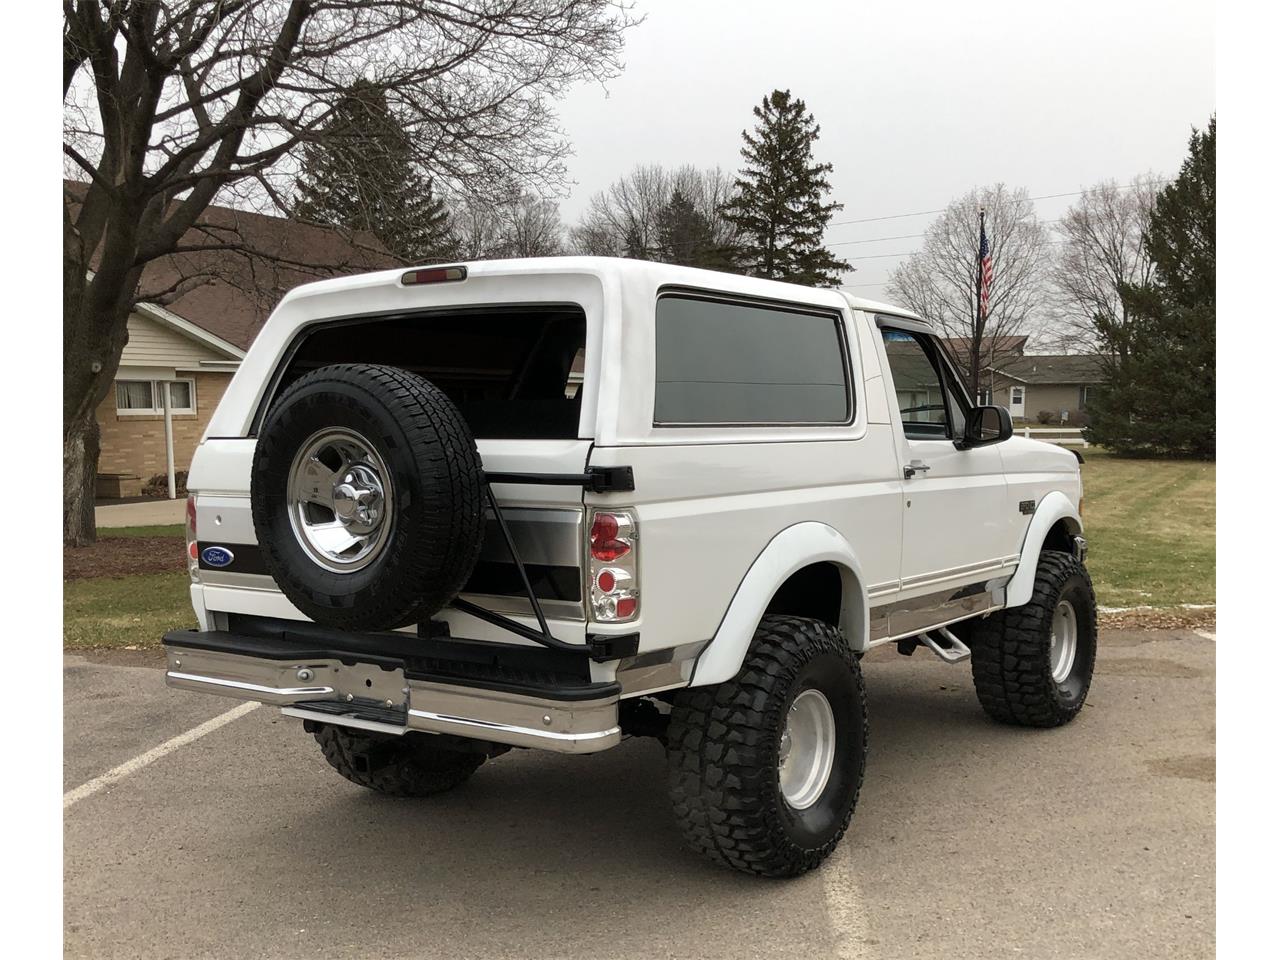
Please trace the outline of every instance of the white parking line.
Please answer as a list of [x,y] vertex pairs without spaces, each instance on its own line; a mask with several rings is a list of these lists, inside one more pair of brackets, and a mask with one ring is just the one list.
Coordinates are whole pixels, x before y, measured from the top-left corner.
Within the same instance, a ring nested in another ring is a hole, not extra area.
[[262,704],[255,701],[247,701],[161,744],[64,794],[64,811],[79,801],[119,781],[183,746],[196,740],[247,714]]
[[833,853],[828,862],[821,870],[821,878],[828,921],[836,940],[834,957],[840,960],[853,960],[865,956],[867,934],[866,911],[852,857],[847,847],[847,838]]

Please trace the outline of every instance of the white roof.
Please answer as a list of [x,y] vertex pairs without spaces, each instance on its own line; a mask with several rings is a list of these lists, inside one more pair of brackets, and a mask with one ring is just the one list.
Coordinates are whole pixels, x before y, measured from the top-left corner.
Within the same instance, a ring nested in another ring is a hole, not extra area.
[[[857,297],[845,291],[807,286],[651,261],[612,257],[564,256],[560,257],[524,258],[431,264],[426,266],[464,265],[468,270],[468,278],[562,274],[588,274],[606,281],[644,277],[652,281],[656,277],[666,284],[715,289],[726,292],[777,299],[815,300],[815,294],[832,305],[838,305],[840,297],[855,309],[913,317],[917,316],[904,308]],[[294,299],[341,292],[392,282],[398,284],[400,277],[415,267],[402,267],[390,270],[333,278],[296,287],[287,294],[281,303]]]

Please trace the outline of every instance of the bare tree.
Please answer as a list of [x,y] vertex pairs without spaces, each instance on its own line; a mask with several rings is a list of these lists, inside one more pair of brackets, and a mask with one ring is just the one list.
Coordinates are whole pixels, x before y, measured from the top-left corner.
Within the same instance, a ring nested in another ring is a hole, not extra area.
[[375,0],[64,0],[64,153],[71,171],[88,188],[68,191],[64,204],[64,543],[83,544],[94,540],[92,497],[99,445],[94,410],[110,389],[127,336],[127,321],[145,266],[167,255],[213,247],[245,248],[243,240],[190,235],[215,197],[284,211],[300,145],[319,141],[335,106],[359,79],[385,89],[388,106],[414,145],[416,164],[452,192],[500,179],[555,187],[563,183],[566,145],[556,126],[550,103],[584,77],[601,81],[618,73],[623,30],[634,21],[628,5],[610,0]]
[[[892,296],[936,325],[949,337],[948,345],[970,391],[975,395],[984,381],[984,372],[1004,365],[1016,355],[1015,337],[1024,333],[1041,304],[1048,261],[1047,229],[1037,220],[1033,205],[1024,187],[1012,190],[1002,183],[973,190],[953,202],[927,227],[922,249],[895,268],[888,287]],[[983,210],[994,271],[986,315],[978,311],[979,210]]]
[[558,202],[525,192],[507,200],[493,201],[485,197],[468,197],[454,204],[453,225],[458,241],[458,258],[464,260],[500,259],[518,257],[556,256],[564,252],[565,231],[560,218]]
[[503,223],[504,243],[508,257],[535,257],[560,255],[564,250],[564,231],[560,217],[558,204],[554,201],[526,194],[503,211]]
[[711,225],[713,243],[726,248],[732,246],[736,233],[732,224],[724,218],[723,211],[733,192],[733,177],[718,168],[701,170],[690,165],[671,170],[655,165],[640,165],[591,198],[579,223],[571,232],[572,244],[578,252],[595,255],[655,259],[661,249],[661,226],[664,213],[674,192],[679,191]]
[[[1059,228],[1065,238],[1052,271],[1054,304],[1053,340],[1063,348],[1075,351],[1102,351],[1124,357],[1127,353],[1127,308],[1119,292],[1124,285],[1143,286],[1152,276],[1152,262],[1141,240],[1163,180],[1149,173],[1124,186],[1108,180],[1085,191],[1062,219]],[[1107,337],[1099,336],[1098,317],[1104,319]]]

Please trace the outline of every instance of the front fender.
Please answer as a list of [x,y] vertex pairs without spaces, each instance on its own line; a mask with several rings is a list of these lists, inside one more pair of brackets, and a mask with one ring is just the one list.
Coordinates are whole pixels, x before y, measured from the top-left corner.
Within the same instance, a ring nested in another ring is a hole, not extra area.
[[692,686],[715,684],[731,679],[740,669],[750,642],[769,603],[780,586],[795,572],[814,563],[831,562],[840,570],[842,583],[841,629],[855,651],[865,650],[869,631],[867,595],[860,565],[849,542],[833,528],[823,523],[811,521],[794,525],[779,532],[756,559],[742,580],[713,639],[699,656],[691,682]]
[[1006,607],[1016,607],[1029,602],[1033,592],[1035,576],[1044,542],[1051,528],[1059,521],[1065,519],[1072,535],[1082,532],[1082,521],[1075,504],[1061,491],[1053,491],[1044,496],[1031,520],[1022,547],[1019,563],[1013,577],[1006,586]]

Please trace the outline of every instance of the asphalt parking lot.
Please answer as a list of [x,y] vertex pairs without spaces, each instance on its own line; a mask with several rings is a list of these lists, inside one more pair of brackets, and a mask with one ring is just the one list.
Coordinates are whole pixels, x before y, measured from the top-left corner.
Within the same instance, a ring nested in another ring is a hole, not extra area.
[[[433,800],[393,800],[364,791],[333,774],[300,724],[265,706],[226,718],[238,702],[164,688],[160,664],[66,656],[65,665],[65,950],[68,957],[366,958],[933,957],[1209,957],[1214,951],[1215,643],[1208,635],[1183,631],[1105,632],[1090,702],[1075,723],[1053,732],[1003,728],[987,721],[973,696],[967,668],[881,650],[866,659],[872,729],[868,774],[850,832],[823,869],[794,881],[761,881],[717,869],[684,852],[666,806],[663,752],[654,740],[634,740],[601,755],[572,758],[516,750],[486,765],[459,791]],[[154,749],[191,730],[210,731],[189,742]],[[124,773],[104,787],[99,778],[123,765]]]

